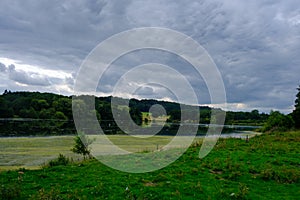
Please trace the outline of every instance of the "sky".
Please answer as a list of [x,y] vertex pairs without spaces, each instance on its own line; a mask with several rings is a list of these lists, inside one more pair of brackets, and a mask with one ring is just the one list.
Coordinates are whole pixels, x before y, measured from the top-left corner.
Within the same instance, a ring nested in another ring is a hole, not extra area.
[[[73,94],[73,86],[81,65],[90,52],[101,42],[113,35],[133,28],[148,27],[157,27],[166,28],[178,31],[189,36],[203,46],[220,71],[225,86],[227,102],[227,110],[250,111],[254,109],[268,113],[272,110],[278,110],[284,113],[290,113],[293,109],[295,97],[300,81],[300,7],[298,0],[287,0],[283,1],[269,0],[255,0],[251,1],[233,0],[183,0],[179,1],[167,0],[113,0],[109,1],[101,0],[55,0],[51,1],[41,0],[14,1],[6,0],[0,0],[0,93],[6,89],[13,91],[31,91],[50,92],[68,95]],[[167,52],[145,50],[141,50],[122,56],[115,61],[99,82],[97,94],[104,96],[112,95],[112,89],[123,74],[133,66],[148,63],[161,63],[172,67],[188,78],[195,90],[199,99],[198,104],[210,105],[209,95],[204,80],[194,75],[195,71],[183,60]],[[154,84],[140,86],[134,97],[141,98],[154,98],[168,100],[176,100],[171,91]],[[124,97],[132,98],[133,94],[124,94]],[[213,105],[219,107],[224,107],[224,105]]]

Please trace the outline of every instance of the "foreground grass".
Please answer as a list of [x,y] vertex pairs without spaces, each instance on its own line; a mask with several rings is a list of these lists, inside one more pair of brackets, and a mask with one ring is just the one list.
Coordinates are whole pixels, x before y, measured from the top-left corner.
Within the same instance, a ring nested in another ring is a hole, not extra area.
[[130,174],[114,170],[94,160],[90,160],[65,166],[58,166],[45,168],[38,170],[28,170],[20,169],[16,171],[8,171],[0,173],[0,198],[6,199],[10,197],[17,199],[297,199],[300,195],[300,151],[299,147],[300,137],[300,132],[289,132],[285,133],[274,133],[253,137],[247,144],[244,140],[236,139],[221,139],[209,155],[200,161],[198,155],[200,146],[196,145],[192,147],[177,161],[165,168],[154,172],[141,174]]

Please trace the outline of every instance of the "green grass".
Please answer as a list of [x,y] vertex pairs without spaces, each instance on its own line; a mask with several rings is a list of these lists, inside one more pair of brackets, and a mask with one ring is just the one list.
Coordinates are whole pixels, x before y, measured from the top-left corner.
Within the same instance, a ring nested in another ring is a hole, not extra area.
[[130,174],[114,170],[94,160],[88,160],[81,163],[76,163],[65,166],[57,166],[45,168],[38,170],[26,170],[6,171],[0,173],[0,198],[7,199],[11,197],[15,199],[269,199],[297,199],[300,195],[300,151],[299,147],[300,137],[300,131],[294,132],[264,134],[250,139],[248,143],[244,140],[236,139],[220,139],[214,149],[203,159],[198,158],[200,145],[191,146],[186,153],[175,162],[163,169],[149,173],[137,174]]
[[[139,136],[133,137],[126,135],[111,135],[107,137],[112,141],[112,143],[116,145],[125,150],[132,152],[133,152],[153,151],[169,143],[173,137],[171,136],[159,136],[149,137],[145,138],[144,136]],[[106,146],[108,147],[103,146],[102,144],[101,149],[107,148],[109,151],[110,145]],[[96,138],[99,137],[104,137],[102,136],[96,136]]]
[[[0,138],[0,170],[16,169],[20,168],[36,169],[40,167],[45,163],[55,158],[60,154],[70,157],[76,160],[80,159],[81,157],[73,153],[71,149],[74,145],[74,136],[53,136],[49,137],[24,137],[4,138]],[[169,143],[173,137],[163,136],[158,136],[146,138],[132,137],[124,135],[111,135],[107,137],[114,143],[121,148],[128,151],[133,152],[139,152],[152,151],[156,150]],[[106,150],[109,152],[111,145],[101,145],[101,149],[105,151]],[[89,136],[92,138],[99,138],[105,136]]]
[[7,169],[23,167],[30,168],[38,168],[46,162],[57,157],[61,153],[74,158],[79,158],[69,150],[74,144],[74,136],[53,136],[51,137],[27,137],[5,138],[0,138],[0,170]]

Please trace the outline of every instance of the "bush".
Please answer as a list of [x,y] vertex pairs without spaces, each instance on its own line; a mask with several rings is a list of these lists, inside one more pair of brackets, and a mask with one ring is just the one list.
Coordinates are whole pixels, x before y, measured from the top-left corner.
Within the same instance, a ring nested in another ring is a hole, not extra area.
[[286,131],[294,127],[294,122],[291,116],[289,115],[285,115],[277,111],[271,111],[270,115],[267,121],[264,125],[262,129],[263,132],[272,131]]
[[58,158],[55,159],[50,161],[48,164],[50,167],[54,166],[58,166],[62,165],[65,166],[69,164],[70,163],[71,163],[70,159],[69,159],[63,155],[61,154],[59,154]]

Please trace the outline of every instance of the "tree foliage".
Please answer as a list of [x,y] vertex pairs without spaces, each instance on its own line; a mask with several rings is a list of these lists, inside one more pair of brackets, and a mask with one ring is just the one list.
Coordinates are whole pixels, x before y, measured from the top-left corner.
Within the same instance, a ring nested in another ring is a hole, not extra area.
[[13,117],[13,109],[8,106],[8,103],[4,98],[0,97],[0,118],[8,118]]
[[295,104],[295,108],[292,114],[293,118],[295,122],[295,127],[299,129],[300,129],[300,86],[297,88],[298,92],[296,96]]
[[[183,110],[179,103],[169,102],[154,100],[144,100],[130,99],[129,106],[124,104],[127,100],[115,97],[98,97],[87,95],[83,95],[76,97],[66,96],[49,93],[31,92],[15,92],[5,91],[0,97],[0,120],[2,120],[0,124],[0,136],[10,136],[41,135],[53,135],[76,134],[76,130],[73,119],[75,117],[88,116],[82,120],[81,124],[86,134],[94,134],[97,129],[99,123],[105,134],[120,134],[124,133],[117,124],[112,113],[111,107],[117,108],[117,114],[119,114],[123,124],[128,126],[126,130],[131,130],[132,124],[128,120],[133,120],[136,125],[143,125],[142,111],[148,113],[151,107],[157,104],[163,106],[168,117],[168,122],[180,123],[182,112],[188,113],[192,110],[190,106],[185,105]],[[260,125],[265,121],[268,115],[263,113],[259,113],[256,109],[251,112],[226,112],[226,124],[249,124]],[[214,109],[206,106],[200,106],[199,112],[200,116],[200,123],[207,124],[211,122],[211,111]],[[158,134],[165,132],[170,135],[175,134],[178,127],[170,125]],[[127,119],[129,115],[124,115],[124,112],[129,112],[131,119]],[[112,105],[111,99],[118,103],[116,105]],[[72,105],[76,110],[78,112],[72,112]],[[160,114],[152,113],[153,116]],[[174,130],[168,132],[164,130]],[[12,120],[6,118],[14,118]]]
[[90,146],[93,142],[94,141],[89,138],[83,133],[82,132],[78,134],[79,135],[75,137],[74,142],[75,140],[75,144],[74,147],[70,150],[73,151],[75,153],[83,155],[85,159],[88,155],[88,157],[91,157],[90,152],[91,154],[91,150]]
[[271,111],[270,115],[268,119],[264,125],[263,130],[263,132],[272,131],[286,131],[290,129],[294,126],[294,122],[293,118],[289,115],[285,115],[283,114],[278,111]]

